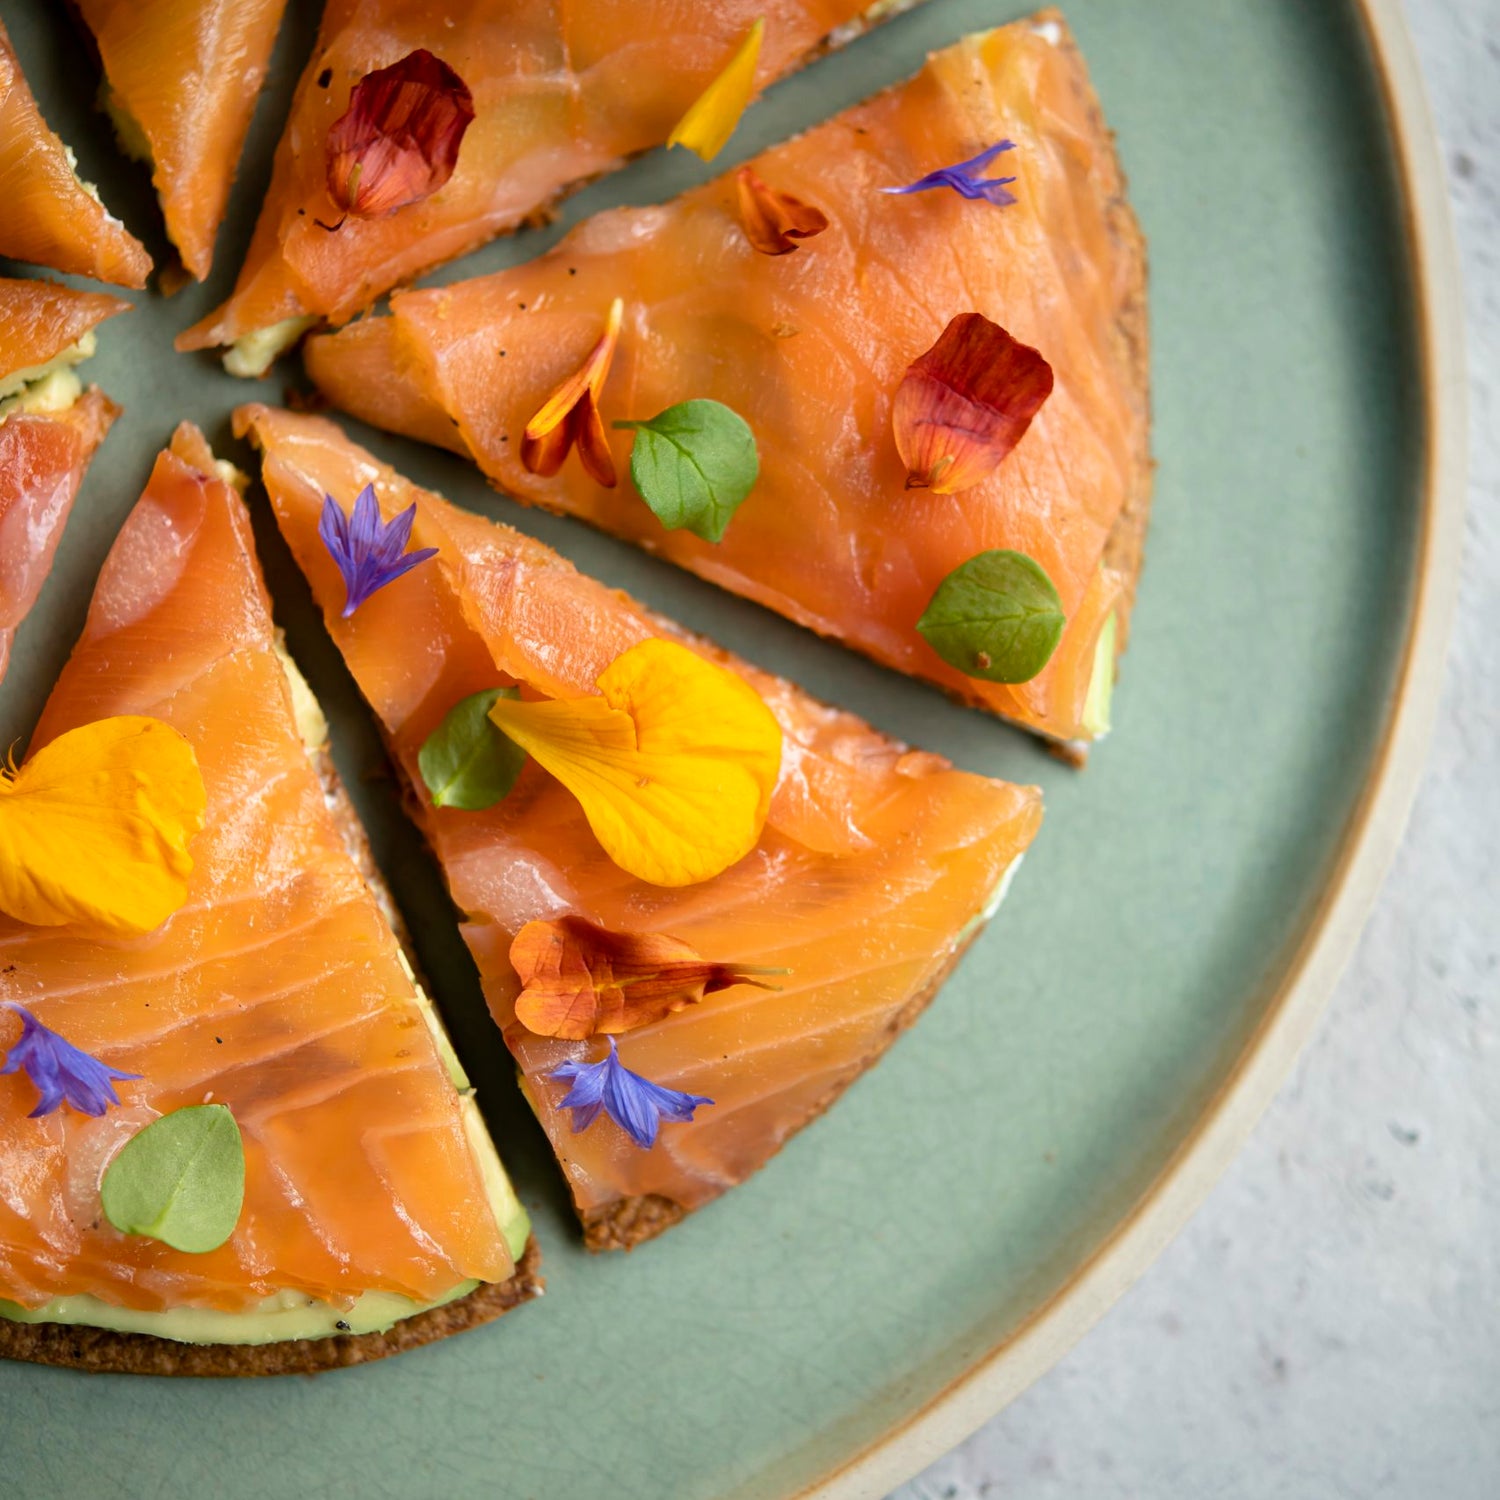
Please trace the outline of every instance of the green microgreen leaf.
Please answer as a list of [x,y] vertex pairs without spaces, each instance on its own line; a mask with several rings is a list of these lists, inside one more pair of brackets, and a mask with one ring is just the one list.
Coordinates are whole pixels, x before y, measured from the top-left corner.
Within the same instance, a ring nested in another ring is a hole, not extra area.
[[947,575],[915,627],[944,661],[970,677],[1005,683],[1020,683],[1034,678],[1046,665],[1060,640],[1066,621],[1058,593],[1044,569],[1026,554],[1009,550],[990,550],[974,556]]
[[517,698],[518,690],[512,687],[483,690],[459,701],[419,749],[418,767],[435,806],[478,811],[493,806],[510,792],[526,759],[525,752],[501,732],[488,716],[499,697]]
[[245,1159],[241,1134],[229,1108],[219,1103],[181,1108],[156,1119],[132,1137],[111,1162],[102,1180],[101,1195],[105,1216],[122,1233],[147,1236],[187,1253],[204,1253],[220,1247],[233,1233],[241,1212],[245,1182]]
[[647,421],[616,421],[614,427],[636,431],[631,457],[631,478],[642,497],[667,529],[687,529],[709,542],[719,543],[735,511],[751,491],[759,474],[759,458],[752,429],[736,412],[719,402],[696,398],[671,406]]

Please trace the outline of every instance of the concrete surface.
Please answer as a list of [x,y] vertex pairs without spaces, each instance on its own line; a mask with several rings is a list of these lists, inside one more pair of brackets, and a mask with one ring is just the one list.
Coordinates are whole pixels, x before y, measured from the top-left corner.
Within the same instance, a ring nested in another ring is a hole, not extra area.
[[892,1500],[971,1500],[983,1496],[1052,1500],[1322,1500],[1327,1497],[1493,1500],[1500,1495],[1500,857],[1500,0],[1406,0],[1442,138],[1464,259],[1470,347],[1472,464],[1463,591],[1442,716],[1427,775],[1400,855],[1320,1031],[1250,1143],[1193,1222],[1141,1282],[1066,1360],[969,1441],[900,1491]]

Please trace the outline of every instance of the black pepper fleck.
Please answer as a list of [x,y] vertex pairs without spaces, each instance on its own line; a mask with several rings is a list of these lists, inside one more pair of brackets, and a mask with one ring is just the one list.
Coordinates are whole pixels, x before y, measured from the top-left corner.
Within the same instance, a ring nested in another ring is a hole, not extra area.
[[216,1044],[222,1045],[222,1038],[217,1036],[216,1035],[215,1040]]
[[519,310],[526,311],[527,304],[523,302],[518,304]]
[[576,276],[577,272],[577,267],[568,267],[568,274],[571,276]]
[[318,86],[325,89],[329,86],[332,80],[333,72],[332,67],[325,67],[318,76],[317,81]]
[[341,1332],[347,1332],[351,1331],[351,1325],[346,1321],[341,1319],[336,1321],[336,1329]]

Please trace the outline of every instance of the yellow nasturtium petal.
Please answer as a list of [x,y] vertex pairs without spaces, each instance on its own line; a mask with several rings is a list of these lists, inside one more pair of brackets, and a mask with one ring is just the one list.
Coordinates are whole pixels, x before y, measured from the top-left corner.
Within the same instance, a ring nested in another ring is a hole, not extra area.
[[184,904],[192,862],[187,843],[203,826],[207,796],[192,745],[175,729],[158,719],[121,715],[65,732],[31,757],[19,770],[0,772],[0,910],[27,924],[50,926],[77,923],[128,933],[149,932]]
[[765,27],[765,18],[756,20],[726,65],[685,113],[668,138],[668,146],[683,145],[707,161],[712,160],[728,141],[750,101]]
[[780,767],[782,731],[755,690],[735,674],[670,641],[652,638],[625,651],[596,680],[602,697],[534,702],[500,698],[490,712],[492,722],[575,795],[609,859],[640,879],[661,886],[684,886],[712,878],[748,854],[760,837]]

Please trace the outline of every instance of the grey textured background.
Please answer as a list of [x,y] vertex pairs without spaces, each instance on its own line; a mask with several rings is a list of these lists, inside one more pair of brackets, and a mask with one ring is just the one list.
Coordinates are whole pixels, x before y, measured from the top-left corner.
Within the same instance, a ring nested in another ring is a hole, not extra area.
[[1500,0],[1406,0],[1443,145],[1463,256],[1469,331],[1471,474],[1462,596],[1439,730],[1404,845],[1320,1030],[1256,1134],[1194,1221],[1142,1281],[1057,1368],[965,1444],[901,1490],[893,1500],[1022,1496],[1029,1500],[1320,1500],[1331,1497],[1491,1500],[1500,1495],[1500,1048],[1500,355]]

